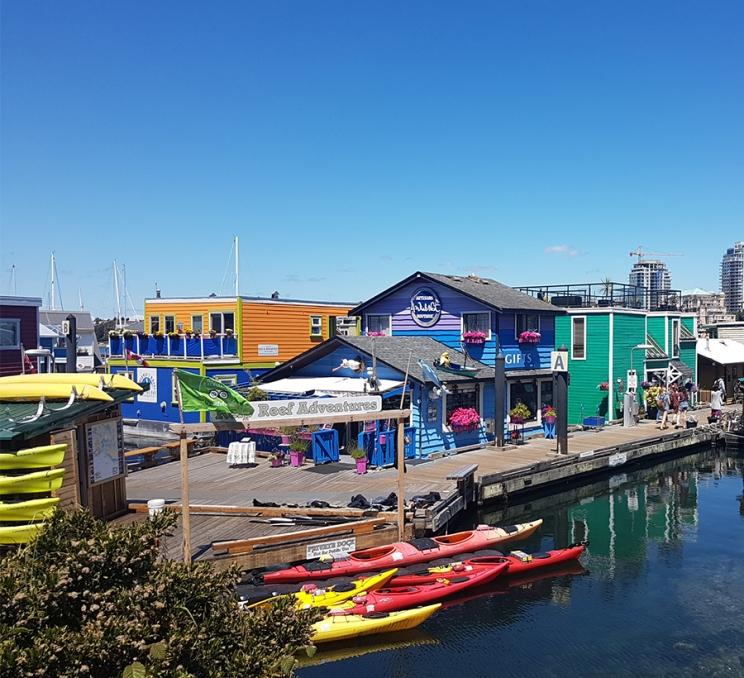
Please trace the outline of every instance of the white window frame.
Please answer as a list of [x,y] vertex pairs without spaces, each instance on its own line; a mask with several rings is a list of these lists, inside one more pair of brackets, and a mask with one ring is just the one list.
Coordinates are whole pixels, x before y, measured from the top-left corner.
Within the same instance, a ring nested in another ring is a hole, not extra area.
[[[214,331],[218,334],[226,334],[225,319],[225,315],[233,315],[233,325],[235,325],[235,311],[208,311],[209,323],[209,332]],[[218,315],[220,318],[220,328],[219,332],[212,327],[212,317]],[[235,333],[235,327],[232,328],[233,333]]]
[[[156,314],[148,316],[148,323],[149,333],[152,334],[162,331],[161,329],[160,316]],[[157,320],[157,329],[153,329],[153,320]]]
[[387,318],[388,324],[388,328],[386,336],[392,336],[392,315],[388,314],[365,314],[365,324],[366,332],[369,332],[369,320],[371,317],[382,318]]
[[[164,334],[169,334],[176,331],[176,318],[175,314],[168,314],[164,316],[163,329]],[[172,326],[169,330],[168,328],[169,319],[171,322]]]
[[486,337],[486,340],[490,340],[492,337],[492,319],[490,311],[479,311],[477,312],[463,312],[461,315],[461,337],[465,332],[465,316],[478,315],[485,315],[488,317]]
[[219,374],[217,375],[213,375],[211,378],[224,384],[231,387],[234,387],[238,385],[237,375],[233,374]]
[[323,315],[310,315],[310,337],[316,338],[317,337],[323,337]]
[[[523,312],[519,313],[514,313],[514,326],[515,336],[518,337],[521,332],[518,329],[518,321],[517,319],[520,315],[525,317],[534,315],[537,319],[537,328],[533,331],[541,332],[542,316],[538,313],[532,313]],[[528,331],[530,328],[527,327],[527,323],[525,321],[525,328],[521,331]]]
[[512,386],[520,381],[532,381],[535,385],[536,391],[537,411],[535,414],[536,418],[535,420],[529,419],[527,423],[538,425],[542,425],[542,407],[543,409],[541,384],[544,382],[552,382],[552,377],[547,378],[541,377],[535,377],[531,379],[522,379],[508,380],[507,397],[508,397],[507,410],[507,421],[508,419],[508,412],[513,408],[512,399]]
[[12,318],[1,318],[0,322],[9,324],[15,328],[15,345],[0,345],[0,350],[20,350],[21,344],[21,323],[20,319]]
[[[200,334],[204,332],[203,314],[191,314],[191,328],[192,332],[199,332]],[[198,330],[196,329],[194,320],[198,318],[200,326]]]
[[680,319],[678,318],[671,319],[672,327],[672,343],[671,358],[679,358],[680,350],[680,338],[681,334],[680,325]]
[[[576,316],[578,315],[572,315],[571,318],[571,359],[579,361],[587,359],[587,345],[586,341],[587,333],[587,315]],[[576,357],[575,352],[574,329],[576,320],[583,320],[583,357]]]
[[[458,382],[457,385],[458,389],[462,389],[464,385],[469,390],[472,385],[479,391],[478,396],[478,411],[480,419],[480,426],[483,427],[485,425],[483,415],[484,389],[484,383],[467,383],[463,384]],[[452,429],[447,422],[447,391],[442,388],[441,403],[442,432],[451,433]]]

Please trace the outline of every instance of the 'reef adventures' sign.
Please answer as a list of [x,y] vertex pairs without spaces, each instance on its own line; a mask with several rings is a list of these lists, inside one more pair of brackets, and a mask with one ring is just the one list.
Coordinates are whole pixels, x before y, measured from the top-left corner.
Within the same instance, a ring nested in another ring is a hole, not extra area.
[[380,396],[365,396],[297,399],[262,401],[250,401],[255,412],[249,417],[237,417],[251,426],[267,423],[274,423],[281,424],[282,420],[302,418],[329,418],[378,412],[382,411],[382,400]]
[[410,309],[412,318],[415,323],[422,327],[430,327],[436,324],[441,316],[441,300],[435,291],[428,287],[423,287],[416,290],[412,295]]

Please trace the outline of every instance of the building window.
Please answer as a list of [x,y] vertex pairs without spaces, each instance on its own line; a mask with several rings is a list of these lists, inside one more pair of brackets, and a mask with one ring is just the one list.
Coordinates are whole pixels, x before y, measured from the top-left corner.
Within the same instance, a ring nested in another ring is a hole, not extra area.
[[672,319],[672,358],[678,358],[680,351],[680,319]]
[[483,312],[481,313],[462,313],[462,330],[463,334],[467,332],[482,332],[486,335],[487,339],[491,339],[491,327],[490,312]]
[[540,332],[540,316],[536,314],[519,314],[515,314],[515,334],[517,337],[524,331]]
[[391,335],[390,326],[390,315],[366,315],[366,322],[367,334],[371,336],[382,335]]
[[202,333],[203,329],[203,317],[200,313],[199,315],[192,315],[191,320],[191,330],[195,333]]
[[[2,319],[0,322],[0,349],[20,349],[20,319]],[[31,348],[36,348],[35,346]]]
[[224,384],[228,386],[233,387],[237,386],[237,375],[233,374],[220,374],[218,375],[213,375],[211,378]]
[[446,394],[445,422],[448,426],[449,419],[453,412],[459,408],[472,408],[481,413],[480,402],[480,388],[478,384],[459,385],[457,384],[449,384],[448,387],[451,392]]
[[542,409],[549,405],[553,405],[553,383],[552,379],[544,379],[540,380],[524,380],[509,382],[509,401],[508,408],[511,409],[519,403],[523,403],[529,409],[531,416],[525,421],[540,421],[542,418]]
[[178,379],[174,370],[172,373],[172,395],[171,404],[177,406],[178,404]]
[[318,315],[310,315],[310,337],[322,337],[323,333],[323,320],[322,316]]
[[545,406],[554,406],[553,396],[553,379],[539,381],[540,389],[540,405],[541,411]]
[[159,316],[150,316],[149,323],[150,321],[150,334],[154,334],[160,331],[160,321]]
[[572,317],[571,332],[571,357],[575,360],[582,360],[586,359],[586,317]]
[[210,330],[219,334],[226,332],[228,330],[234,331],[234,313],[210,313]]
[[175,332],[175,316],[171,315],[166,315],[164,318],[164,329],[166,334]]

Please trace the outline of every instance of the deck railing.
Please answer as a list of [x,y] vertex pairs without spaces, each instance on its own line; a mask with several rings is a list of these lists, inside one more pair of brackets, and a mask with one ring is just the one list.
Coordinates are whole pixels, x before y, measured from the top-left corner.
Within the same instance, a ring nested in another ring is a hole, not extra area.
[[557,306],[567,308],[582,308],[615,307],[656,311],[675,311],[680,308],[681,290],[650,290],[643,287],[614,282],[596,283],[516,287],[515,289]]
[[131,336],[117,335],[109,336],[109,349],[111,358],[125,358],[127,350],[144,357],[156,357],[198,361],[207,359],[238,358],[238,336],[234,334],[211,334],[187,337],[186,335],[168,336],[162,336],[135,334]]

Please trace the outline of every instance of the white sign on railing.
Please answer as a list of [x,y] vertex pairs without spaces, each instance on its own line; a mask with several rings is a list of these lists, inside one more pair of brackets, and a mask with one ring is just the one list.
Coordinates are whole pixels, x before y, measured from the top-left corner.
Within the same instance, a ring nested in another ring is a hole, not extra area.
[[367,396],[318,398],[258,401],[251,401],[254,412],[250,417],[241,417],[241,421],[246,421],[253,425],[264,423],[275,424],[287,419],[306,418],[322,418],[343,417],[349,415],[364,414],[382,411],[382,398],[377,394]]
[[310,544],[306,545],[306,559],[313,559],[318,558],[324,555],[339,556],[345,556],[356,549],[356,541],[355,537],[350,537],[329,541]]

